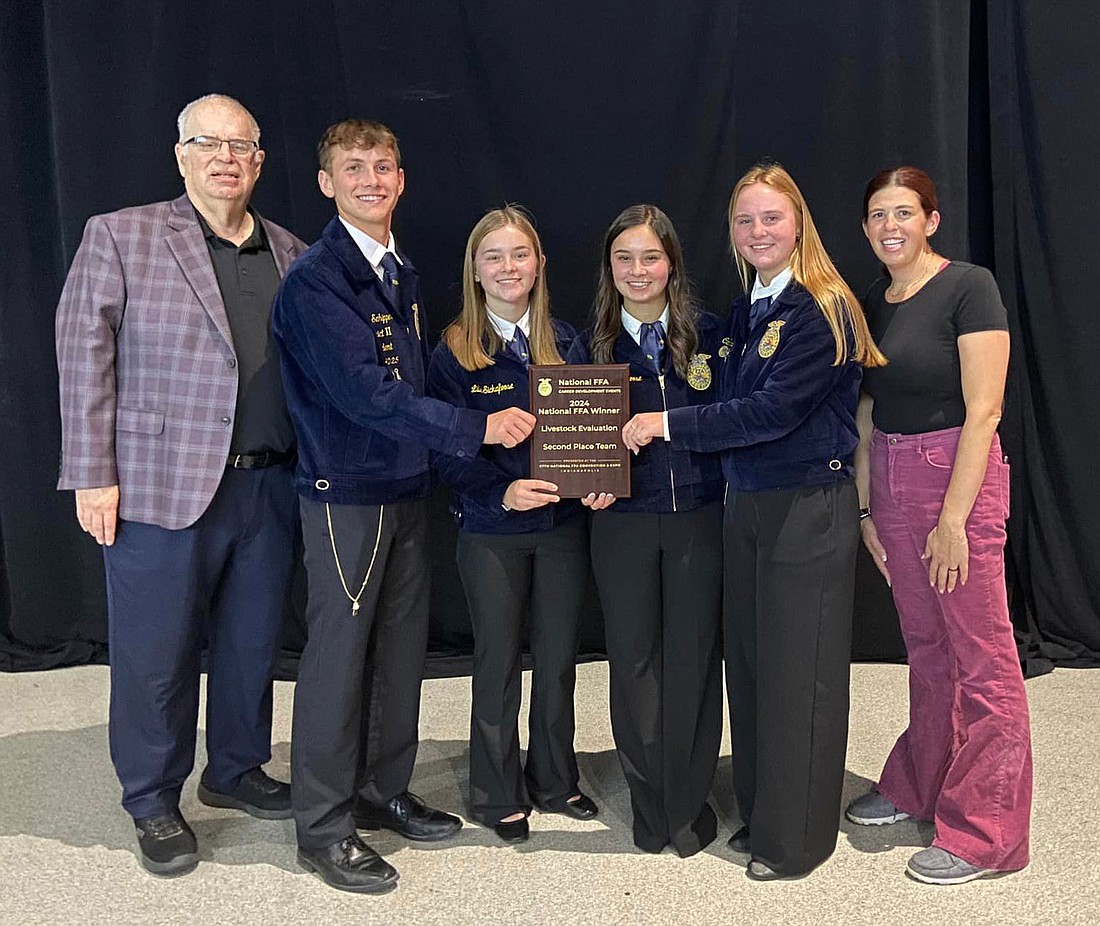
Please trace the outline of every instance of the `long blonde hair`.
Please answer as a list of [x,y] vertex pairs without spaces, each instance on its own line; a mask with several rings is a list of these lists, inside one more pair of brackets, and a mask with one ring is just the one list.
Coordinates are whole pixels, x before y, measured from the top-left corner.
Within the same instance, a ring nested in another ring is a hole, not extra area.
[[485,214],[472,229],[466,245],[462,271],[463,303],[460,315],[443,331],[443,339],[461,366],[468,371],[483,369],[494,364],[493,355],[504,348],[504,342],[488,318],[484,289],[475,278],[474,258],[481,243],[490,233],[506,227],[514,227],[530,240],[538,266],[537,274],[529,298],[530,346],[532,362],[536,364],[560,364],[565,363],[558,350],[550,313],[550,302],[545,277],[544,257],[540,241],[529,214],[520,206],[509,204]]
[[746,293],[750,292],[755,270],[738,252],[734,239],[735,204],[740,193],[751,184],[761,183],[786,196],[793,204],[798,232],[790,263],[793,276],[812,296],[828,323],[836,343],[835,366],[852,359],[865,367],[882,367],[888,362],[872,339],[859,302],[828,256],[813,222],[807,202],[790,174],[778,163],[757,164],[744,174],[734,187],[728,209],[729,233],[739,274]]

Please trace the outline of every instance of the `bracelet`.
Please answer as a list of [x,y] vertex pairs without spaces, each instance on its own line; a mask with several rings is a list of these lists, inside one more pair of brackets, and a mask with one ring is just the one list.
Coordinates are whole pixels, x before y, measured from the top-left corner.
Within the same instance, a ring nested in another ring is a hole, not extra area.
[[864,508],[859,508],[859,519],[861,523],[871,517],[871,509],[868,507]]

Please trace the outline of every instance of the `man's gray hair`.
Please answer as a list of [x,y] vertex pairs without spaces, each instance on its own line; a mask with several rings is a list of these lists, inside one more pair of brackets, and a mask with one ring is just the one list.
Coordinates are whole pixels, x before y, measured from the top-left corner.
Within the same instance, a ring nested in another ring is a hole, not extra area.
[[188,103],[180,112],[177,121],[179,140],[181,144],[189,137],[188,124],[195,109],[205,103],[215,101],[237,107],[248,116],[255,142],[260,141],[260,129],[256,120],[249,110],[237,100],[225,94],[211,93],[200,97]]

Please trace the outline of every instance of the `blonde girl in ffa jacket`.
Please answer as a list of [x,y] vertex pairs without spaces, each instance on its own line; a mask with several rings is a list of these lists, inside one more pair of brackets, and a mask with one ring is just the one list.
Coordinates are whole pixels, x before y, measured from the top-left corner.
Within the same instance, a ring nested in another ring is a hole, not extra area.
[[623,431],[628,446],[641,448],[655,438],[672,447],[721,452],[727,487],[724,522],[724,645],[732,730],[734,788],[743,825],[730,840],[731,849],[749,854],[748,877],[763,880],[804,875],[830,855],[836,842],[847,733],[851,623],[859,516],[852,461],[858,440],[855,417],[862,367],[885,363],[868,332],[859,304],[825,252],[802,194],[789,174],[776,164],[751,168],[735,185],[729,207],[730,236],[746,294],[734,303],[720,353],[720,402],[632,418]]
[[[581,792],[574,746],[574,695],[578,621],[587,579],[587,524],[579,503],[559,498],[555,484],[529,478],[529,448],[526,442],[514,448],[484,446],[474,457],[436,455],[432,460],[441,477],[454,491],[458,524],[457,564],[467,599],[474,636],[470,762],[471,815],[509,843],[528,840],[531,806],[584,819],[597,816],[597,805]],[[561,364],[575,333],[570,326],[550,317],[543,250],[531,220],[519,207],[509,206],[486,213],[470,233],[464,257],[462,314],[447,328],[432,356],[428,374],[428,393],[459,407],[491,412],[513,406],[528,408],[528,364]],[[529,717],[529,744],[525,766],[520,760],[518,720],[525,627],[534,664]]]

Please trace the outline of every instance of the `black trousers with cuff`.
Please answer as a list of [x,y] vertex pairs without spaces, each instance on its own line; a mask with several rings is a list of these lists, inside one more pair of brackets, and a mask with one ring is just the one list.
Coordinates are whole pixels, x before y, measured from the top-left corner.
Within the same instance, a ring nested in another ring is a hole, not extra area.
[[722,729],[721,660],[719,633],[722,587],[722,505],[717,502],[689,511],[669,514],[616,512],[613,507],[593,514],[591,551],[595,577],[603,608],[610,675],[612,729],[631,798],[635,844],[647,852],[659,852],[669,843],[684,857],[698,852],[716,838],[717,818],[708,801],[718,759]]
[[849,676],[856,553],[859,540],[858,502],[854,483],[850,480],[827,485],[761,492],[728,492],[724,522],[725,595],[724,612],[726,678],[731,717],[734,789],[741,817],[750,829],[751,855],[782,875],[805,874],[826,859],[835,848],[839,824],[849,714]]

